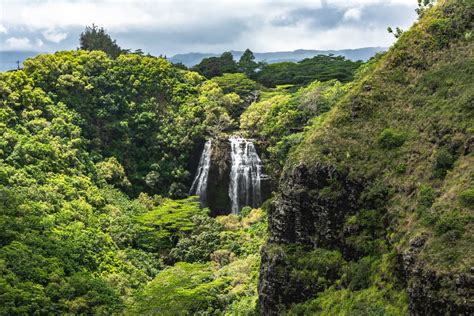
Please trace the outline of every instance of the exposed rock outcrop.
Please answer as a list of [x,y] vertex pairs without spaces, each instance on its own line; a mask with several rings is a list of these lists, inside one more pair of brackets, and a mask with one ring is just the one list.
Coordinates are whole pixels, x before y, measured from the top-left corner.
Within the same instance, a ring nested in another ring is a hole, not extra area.
[[231,204],[228,191],[229,185],[229,177],[231,165],[230,146],[229,142],[227,138],[221,138],[213,140],[210,170],[209,169],[208,185],[207,204],[211,211],[211,215],[214,216],[228,214],[230,210]]
[[283,176],[280,186],[280,194],[273,203],[269,215],[269,241],[262,251],[262,260],[259,284],[259,302],[260,310],[263,315],[277,315],[286,307],[292,304],[303,301],[315,295],[319,289],[316,285],[303,288],[292,275],[292,261],[288,259],[290,248],[297,246],[303,246],[309,251],[316,248],[339,249],[344,248],[343,235],[343,228],[346,217],[356,212],[358,198],[363,186],[360,182],[348,179],[347,175],[338,171],[334,167],[320,164],[309,167],[301,164]]
[[473,269],[468,273],[447,274],[434,271],[428,269],[426,264],[419,258],[419,254],[425,244],[427,236],[422,235],[414,238],[410,241],[409,248],[405,250],[402,256],[403,260],[403,265],[408,283],[409,307],[411,315],[419,316],[426,315],[472,315],[474,312],[474,278]]

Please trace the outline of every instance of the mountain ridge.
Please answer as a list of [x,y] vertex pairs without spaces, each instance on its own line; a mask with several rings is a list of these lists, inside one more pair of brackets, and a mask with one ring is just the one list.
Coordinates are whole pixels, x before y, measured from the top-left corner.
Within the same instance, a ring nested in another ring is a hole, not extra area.
[[[265,61],[269,63],[273,63],[287,61],[296,62],[306,58],[310,58],[317,55],[341,55],[352,60],[367,60],[374,56],[375,54],[386,50],[388,48],[382,47],[364,47],[362,48],[334,50],[322,50],[300,49],[289,51],[259,52],[254,52],[254,54],[256,61]],[[190,52],[191,53],[176,54],[168,58],[171,62],[176,63],[180,62],[189,67],[191,67],[199,63],[204,58],[220,56],[221,53],[212,53]],[[235,59],[239,59],[243,52],[244,51],[240,51],[230,50]]]

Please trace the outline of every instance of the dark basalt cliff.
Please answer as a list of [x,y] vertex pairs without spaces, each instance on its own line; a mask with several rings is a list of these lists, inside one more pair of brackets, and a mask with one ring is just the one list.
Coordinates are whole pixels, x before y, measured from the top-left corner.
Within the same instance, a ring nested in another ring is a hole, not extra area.
[[426,268],[426,263],[419,259],[419,254],[426,242],[426,236],[419,236],[412,239],[408,249],[402,253],[403,263],[403,268],[408,282],[409,308],[412,315],[420,316],[425,315],[471,315],[474,311],[474,267],[467,273],[441,273]]
[[[344,245],[344,223],[346,218],[357,210],[357,205],[362,186],[359,182],[348,179],[346,174],[339,172],[333,167],[319,164],[309,167],[301,164],[283,176],[279,194],[272,204],[269,214],[269,241],[262,251],[262,261],[259,286],[260,298],[259,302],[261,311],[265,315],[276,315],[289,305],[307,300],[321,290],[317,284],[305,284],[294,278],[293,273],[295,269],[294,262],[288,259],[294,255],[293,247],[303,248],[306,253],[316,248],[339,249],[344,249],[348,257],[352,256],[350,249]],[[332,271],[326,271],[326,276],[333,279]]]
[[220,138],[213,140],[212,146],[211,161],[209,172],[208,185],[207,189],[208,193],[207,206],[210,208],[212,216],[224,215],[229,213],[231,205],[229,194],[229,183],[230,179],[229,177],[231,166],[230,144],[227,138]]

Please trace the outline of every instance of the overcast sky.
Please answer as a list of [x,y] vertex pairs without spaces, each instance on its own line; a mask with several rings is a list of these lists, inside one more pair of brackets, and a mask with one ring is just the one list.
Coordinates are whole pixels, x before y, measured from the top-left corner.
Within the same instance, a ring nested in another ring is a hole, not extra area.
[[338,49],[374,46],[389,47],[395,38],[385,30],[389,26],[407,28],[416,20],[416,0],[354,0],[272,1],[268,0],[212,1],[189,1],[177,0],[173,1],[89,0],[0,0],[0,50],[32,50],[46,52],[67,49],[76,49],[79,35],[86,25],[94,24],[105,27],[121,47],[142,50],[156,55],[163,54],[170,56],[177,53],[196,52],[221,52],[227,50],[241,50],[248,48],[257,52],[303,49]]

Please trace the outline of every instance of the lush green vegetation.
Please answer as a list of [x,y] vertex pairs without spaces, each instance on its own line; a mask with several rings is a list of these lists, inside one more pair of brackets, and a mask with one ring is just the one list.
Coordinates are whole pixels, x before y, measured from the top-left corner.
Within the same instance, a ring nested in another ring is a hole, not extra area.
[[266,224],[265,213],[259,209],[253,209],[245,216],[228,215],[214,219],[209,217],[193,216],[195,227],[192,233],[179,241],[175,248],[171,250],[171,255],[177,262],[161,271],[142,291],[138,293],[133,304],[128,311],[133,314],[152,314],[169,315],[203,313],[233,315],[252,315],[256,314],[258,268],[260,263],[258,252],[266,237]]
[[[410,288],[411,299],[450,300],[452,306],[465,306],[460,300],[460,293],[454,280],[459,275],[468,274],[474,258],[472,254],[473,228],[472,203],[473,171],[472,136],[474,123],[472,101],[474,63],[472,57],[472,1],[441,1],[440,5],[428,10],[431,1],[421,3],[423,17],[415,27],[403,33],[395,45],[389,52],[364,66],[345,96],[339,99],[329,112],[319,119],[312,121],[291,151],[285,168],[289,170],[303,163],[307,165],[327,165],[347,174],[348,179],[358,179],[364,186],[359,202],[362,206],[357,213],[346,217],[339,250],[346,254],[335,280],[327,285],[327,278],[315,283],[324,285],[313,298],[292,306],[286,311],[292,315],[314,314],[333,315],[403,315],[408,313],[408,299],[406,287]],[[311,254],[311,249],[293,258],[291,244],[281,249],[298,273],[306,273],[306,267],[302,266],[299,259]],[[403,266],[408,271],[406,284],[398,273]],[[429,274],[438,276],[440,280],[434,281],[422,277]],[[337,190],[319,191],[330,196],[337,194]],[[420,301],[410,308],[425,308]],[[411,262],[399,263],[400,257]]]
[[262,156],[266,162],[267,171],[277,178],[280,171],[286,160],[290,148],[298,143],[302,138],[304,129],[312,120],[319,121],[346,92],[350,85],[344,85],[336,80],[324,82],[316,81],[292,93],[292,86],[280,86],[273,90],[263,92],[259,101],[251,104],[241,116],[240,125],[241,130],[249,136],[258,140],[263,150]]
[[100,28],[94,24],[90,27],[86,27],[85,31],[80,35],[80,49],[89,51],[98,50],[102,51],[108,54],[110,57],[115,58],[126,51],[121,48],[106,32],[104,28]]
[[269,88],[274,88],[279,85],[291,84],[296,85],[305,85],[315,81],[327,81],[335,79],[341,82],[345,83],[353,80],[356,70],[363,64],[362,61],[355,61],[347,60],[342,56],[333,56],[319,55],[311,58],[307,58],[298,62],[283,62],[268,64],[261,62],[258,63],[254,61],[255,57],[251,51],[247,49],[238,62],[234,61],[233,57],[231,52],[226,52],[218,57],[214,57],[204,58],[199,64],[195,65],[192,69],[209,79],[229,73],[242,73],[248,77]]
[[231,52],[224,52],[220,57],[213,57],[205,58],[198,64],[191,69],[201,74],[207,78],[210,79],[214,77],[223,75],[225,73],[235,73],[240,71],[237,64],[234,60]]
[[[418,257],[426,269],[441,276],[467,271],[474,265],[472,256],[474,188],[472,141],[473,112],[472,5],[465,1],[447,1],[430,10],[431,2],[422,0],[418,11],[424,18],[412,29],[402,33],[394,48],[364,64],[332,56],[319,56],[296,63],[258,64],[248,49],[237,63],[229,52],[204,60],[191,71],[160,58],[124,51],[99,27],[88,28],[81,36],[81,50],[45,54],[26,61],[22,70],[0,74],[0,315],[62,314],[257,315],[257,283],[260,264],[260,248],[267,239],[269,202],[260,209],[244,208],[240,214],[211,218],[193,197],[187,197],[195,161],[199,159],[198,149],[205,139],[239,132],[256,140],[267,171],[274,180],[298,164],[324,164],[362,185],[356,211],[343,218],[339,243],[327,248],[300,244],[269,244],[268,253],[287,262],[287,271],[277,271],[291,276],[305,300],[286,309],[288,315],[322,314],[327,315],[399,315],[408,314],[407,284],[401,274],[400,256],[410,249],[411,240],[423,237],[424,245]],[[336,178],[318,192],[318,197],[327,202],[339,199],[344,191]],[[454,296],[454,278],[443,279],[447,297]]]
[[311,58],[307,58],[296,63],[290,62],[282,62],[265,65],[255,74],[255,80],[267,87],[273,87],[284,84],[293,84],[300,85],[310,83],[315,80],[324,81],[336,79],[342,82],[346,82],[351,81],[354,77],[354,71],[363,63],[360,61],[354,62],[346,59],[341,56],[330,56],[321,55]]
[[[206,82],[198,74],[175,69],[164,59],[128,54],[111,59],[101,52],[74,51],[40,56],[25,62],[24,70],[0,74],[1,112],[0,175],[2,237],[0,255],[2,299],[2,314],[65,313],[108,314],[123,311],[134,293],[139,290],[161,270],[164,263],[192,257],[179,252],[188,235],[192,238],[195,226],[192,218],[206,213],[192,200],[174,201],[148,195],[142,191],[173,196],[185,195],[190,179],[188,164],[195,145],[217,128],[215,122],[221,122],[223,117],[230,119],[228,109],[241,100],[237,94],[225,95],[216,83]],[[183,239],[172,257],[168,254]],[[131,200],[124,192],[137,198]]]
[[112,314],[150,308],[140,299],[149,291],[156,293],[168,278],[173,278],[174,272],[183,270],[192,279],[212,270],[212,277],[219,274],[216,285],[220,293],[224,284],[227,295],[223,298],[205,279],[189,297],[178,290],[174,302],[184,310],[255,311],[257,274],[259,261],[258,251],[265,238],[266,227],[264,215],[261,210],[247,211],[247,216],[212,219],[193,198],[174,200],[155,195],[184,196],[191,181],[188,164],[199,141],[234,127],[233,115],[255,89],[255,83],[242,75],[207,81],[196,73],[177,69],[163,59],[135,54],[122,54],[113,60],[100,51],[71,51],[42,56],[26,61],[24,70],[0,74],[1,111],[0,176],[1,240],[0,251],[2,314]]
[[105,54],[97,51],[89,52],[77,51],[75,52],[62,52],[51,55],[42,55],[24,63],[24,75],[34,81],[32,85],[45,91],[53,103],[65,104],[73,113],[73,122],[81,128],[82,135],[87,141],[86,147],[92,159],[97,162],[113,157],[123,166],[131,185],[120,187],[128,193],[136,195],[140,192],[156,193],[176,197],[184,197],[191,181],[188,165],[190,160],[194,159],[196,145],[211,134],[233,126],[228,113],[236,103],[238,106],[241,102],[235,93],[227,95],[216,85],[204,81],[204,78],[195,73],[177,69],[162,58],[146,57],[135,54],[124,54],[115,59],[108,58]]

